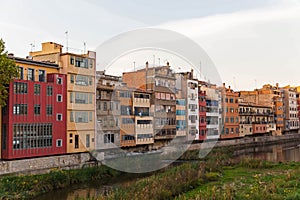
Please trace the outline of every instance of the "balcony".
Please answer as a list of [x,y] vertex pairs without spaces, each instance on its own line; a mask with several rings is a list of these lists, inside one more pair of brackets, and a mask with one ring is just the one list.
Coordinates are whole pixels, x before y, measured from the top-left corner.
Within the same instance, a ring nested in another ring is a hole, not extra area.
[[186,131],[184,130],[177,130],[176,133],[176,137],[179,137],[186,136]]
[[150,144],[154,143],[154,139],[152,138],[140,138],[142,139],[137,139],[136,144],[139,145],[146,144]]
[[267,131],[267,125],[265,124],[254,124],[252,125],[253,133],[254,134],[266,133]]
[[133,101],[133,105],[139,107],[150,107],[150,99],[142,98],[134,98]]
[[97,89],[104,90],[114,90],[115,86],[111,85],[107,84],[109,85],[104,85],[100,83],[97,84]]
[[136,144],[135,140],[122,140],[120,144],[121,144],[121,147],[129,147],[136,146]]
[[274,115],[274,112],[258,112],[250,111],[246,111],[244,112],[239,112],[239,115],[260,115],[267,116]]
[[151,124],[137,124],[136,127],[136,133],[139,134],[144,134],[148,133],[153,134],[153,125]]
[[166,135],[157,135],[159,134],[155,135],[154,139],[155,137],[155,140],[160,140],[173,139],[177,136],[175,135],[170,135],[172,134]]

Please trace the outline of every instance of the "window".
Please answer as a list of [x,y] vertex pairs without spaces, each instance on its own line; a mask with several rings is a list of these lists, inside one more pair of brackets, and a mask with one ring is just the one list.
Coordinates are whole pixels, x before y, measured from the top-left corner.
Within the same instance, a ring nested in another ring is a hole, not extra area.
[[94,85],[92,84],[93,82],[93,81],[92,77],[89,77],[89,85]]
[[28,70],[27,75],[27,80],[31,81],[35,81],[34,70],[35,69],[28,68],[27,72]]
[[46,76],[45,70],[38,70],[39,76],[39,82],[45,82],[45,74]]
[[229,129],[228,128],[224,129],[227,131],[224,133],[229,134]]
[[56,142],[56,147],[62,147],[62,139],[57,139]]
[[89,121],[92,122],[93,120],[93,112],[89,112]]
[[121,115],[132,115],[132,110],[131,106],[121,106]]
[[52,96],[53,90],[52,86],[47,86],[47,96]]
[[72,73],[70,76],[70,83],[74,83],[74,75]]
[[238,135],[239,131],[239,128],[236,128],[236,132]]
[[14,124],[13,129],[13,149],[22,149],[39,148],[52,147],[52,124],[27,123],[25,124]]
[[232,98],[230,98],[230,103],[234,103],[234,99]]
[[228,123],[229,121],[228,117],[226,117],[225,122]]
[[89,93],[88,95],[88,93],[84,93],[76,92],[75,95],[75,103],[78,104],[88,104]]
[[36,95],[40,95],[41,86],[38,84],[34,84],[34,94]]
[[84,68],[88,68],[88,59],[84,58],[76,57],[75,60],[75,66],[77,67]]
[[72,92],[70,92],[70,103],[74,103],[74,93]]
[[86,147],[89,148],[90,146],[90,135],[88,133],[86,136]]
[[19,79],[23,80],[24,78],[24,71],[23,67],[18,67],[19,71]]
[[70,64],[73,65],[74,65],[74,57],[72,55],[70,58]]
[[74,84],[78,85],[83,86],[88,86],[89,84],[89,77],[88,76],[78,75],[76,77],[76,83]]
[[74,122],[74,114],[71,110],[70,115],[70,122]]
[[16,115],[27,115],[27,104],[15,104],[13,108],[13,113]]
[[131,92],[127,91],[121,91],[120,93],[120,97],[125,98],[131,98],[132,96]]
[[79,135],[75,135],[75,141],[74,145],[75,149],[79,148]]
[[122,124],[134,124],[134,120],[131,118],[122,118]]
[[46,108],[46,113],[49,117],[50,116],[52,115],[53,109],[51,105],[47,105]]
[[184,110],[176,110],[176,115],[186,115],[186,111]]
[[34,105],[34,114],[36,115],[40,115],[40,109],[41,109],[39,104],[35,104],[37,105]]
[[63,78],[59,77],[57,79],[57,84],[61,84],[59,85],[63,84],[62,79]]
[[114,134],[104,134],[104,143],[114,143]]
[[57,95],[57,102],[62,102],[63,100],[62,99],[62,95]]
[[107,102],[104,102],[103,105],[103,111],[107,111]]
[[234,123],[234,117],[230,117],[230,123]]
[[28,88],[27,83],[17,82],[15,82],[14,85],[14,93],[17,94],[27,94],[28,90]]
[[61,112],[60,114],[59,112],[56,116],[56,120],[58,121],[62,121],[63,119]]
[[75,122],[78,123],[88,123],[88,112],[77,111],[79,112],[75,112]]
[[93,95],[91,94],[89,94],[89,104],[92,104],[93,100]]
[[93,68],[93,60],[89,59],[89,67],[92,68]]

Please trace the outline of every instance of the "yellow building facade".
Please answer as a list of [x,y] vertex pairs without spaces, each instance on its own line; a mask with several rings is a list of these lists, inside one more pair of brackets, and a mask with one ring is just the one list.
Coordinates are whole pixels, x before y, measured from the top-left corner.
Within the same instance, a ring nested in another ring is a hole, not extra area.
[[96,53],[89,51],[85,54],[75,54],[67,52],[65,53],[62,52],[62,45],[51,42],[42,43],[42,51],[30,52],[30,55],[33,60],[52,62],[58,64],[60,67],[60,73],[67,75],[67,153],[76,153],[90,151],[94,149],[95,145],[95,97],[96,89],[95,85],[96,65]]

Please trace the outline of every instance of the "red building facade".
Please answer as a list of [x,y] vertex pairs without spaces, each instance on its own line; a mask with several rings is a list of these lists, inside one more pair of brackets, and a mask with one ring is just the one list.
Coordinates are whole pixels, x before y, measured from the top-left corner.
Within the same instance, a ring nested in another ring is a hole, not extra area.
[[[59,69],[58,65],[42,63],[34,61],[26,61],[28,66],[32,62],[30,68],[22,67],[20,79],[16,79],[9,84],[9,97],[6,105],[2,111],[2,159],[12,159],[34,157],[62,154],[66,153],[66,112],[67,86],[66,75],[56,73],[47,73],[44,69],[48,67],[54,72],[54,68]],[[30,69],[35,69],[31,72],[38,72],[37,76],[31,75]],[[22,64],[22,60],[17,60],[18,64]],[[43,67],[41,71],[39,66]]]
[[206,121],[206,93],[205,91],[201,91],[200,86],[198,92],[198,96],[199,114],[199,140],[201,140],[202,141],[206,139],[207,132]]

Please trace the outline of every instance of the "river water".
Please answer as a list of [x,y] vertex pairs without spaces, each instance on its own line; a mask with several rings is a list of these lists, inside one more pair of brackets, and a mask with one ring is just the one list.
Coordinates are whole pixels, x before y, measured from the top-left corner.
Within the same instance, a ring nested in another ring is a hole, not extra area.
[[[102,181],[97,181],[85,184],[81,184],[73,185],[67,188],[47,193],[34,199],[36,200],[71,200],[82,198],[80,199],[97,196],[104,192],[108,189],[133,182],[140,178],[147,176],[140,174],[138,175],[128,175],[121,179],[123,180],[112,180],[104,186]],[[286,162],[291,161],[300,162],[300,142],[289,142],[289,143],[277,145],[265,145],[258,147],[249,148],[235,151],[235,155],[242,157],[246,156],[251,158],[264,160],[268,161],[279,162]]]

